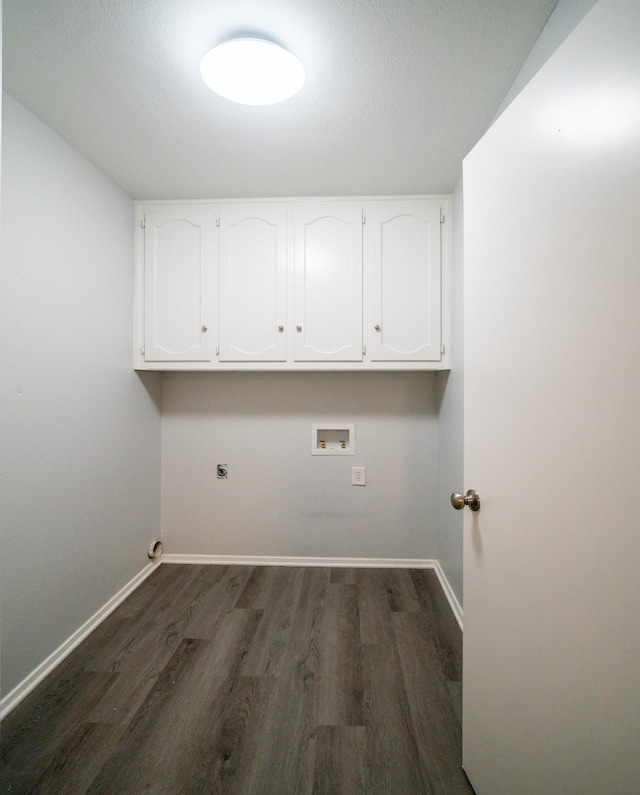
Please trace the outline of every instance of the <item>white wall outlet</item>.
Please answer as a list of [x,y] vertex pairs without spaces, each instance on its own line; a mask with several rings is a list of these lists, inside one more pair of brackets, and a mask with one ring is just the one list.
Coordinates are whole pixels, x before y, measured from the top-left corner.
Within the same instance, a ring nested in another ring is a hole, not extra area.
[[353,485],[362,486],[366,485],[366,467],[352,467],[351,472],[351,484]]

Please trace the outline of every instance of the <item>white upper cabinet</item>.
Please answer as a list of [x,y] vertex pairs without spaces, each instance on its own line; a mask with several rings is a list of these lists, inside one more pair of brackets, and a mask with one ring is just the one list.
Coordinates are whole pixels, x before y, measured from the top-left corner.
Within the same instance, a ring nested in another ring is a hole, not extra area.
[[135,365],[139,369],[174,370],[438,370],[448,368],[449,301],[448,262],[450,226],[441,222],[449,212],[449,197],[355,198],[325,200],[309,198],[282,200],[171,203],[138,202]]
[[354,362],[362,361],[362,210],[359,203],[316,205],[294,210],[295,269],[294,307],[295,312],[294,361],[317,361]]
[[188,206],[165,207],[161,210],[146,212],[144,218],[144,339],[142,351],[145,362],[211,362],[216,331],[212,325],[213,289],[213,260],[215,225],[213,217],[205,209]]
[[219,278],[219,362],[261,361],[283,362],[287,359],[286,332],[287,253],[286,236],[286,209],[276,205],[242,205],[220,207]]
[[424,200],[416,203],[391,202],[378,204],[366,209],[365,339],[368,359],[373,362],[384,361],[440,361],[441,353],[441,204],[438,200]]

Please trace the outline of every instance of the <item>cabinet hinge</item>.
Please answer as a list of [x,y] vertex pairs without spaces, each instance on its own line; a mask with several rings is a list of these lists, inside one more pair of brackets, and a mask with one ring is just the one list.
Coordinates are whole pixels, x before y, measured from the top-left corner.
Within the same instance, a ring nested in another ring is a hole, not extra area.
[[445,354],[445,346],[443,345],[441,345],[440,351],[442,356],[443,355]]
[[363,210],[362,217],[362,224],[365,225],[366,223],[366,216]]
[[144,217],[140,222],[140,224],[141,228],[145,229],[146,227],[146,220]]
[[216,227],[220,227],[220,214],[218,213],[216,217]]
[[217,357],[219,354],[219,345],[216,345],[216,348],[215,353]]
[[441,209],[440,216],[440,222],[441,224],[445,223],[445,216],[442,210]]
[[140,350],[141,357],[142,356],[144,356],[145,352],[145,348],[143,345]]
[[366,356],[366,345],[363,345],[363,349],[362,350],[363,356]]

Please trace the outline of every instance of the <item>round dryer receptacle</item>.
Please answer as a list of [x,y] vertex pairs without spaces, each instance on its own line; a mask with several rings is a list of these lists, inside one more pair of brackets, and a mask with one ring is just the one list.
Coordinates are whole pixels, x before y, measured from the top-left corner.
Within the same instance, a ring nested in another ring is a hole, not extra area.
[[148,552],[148,556],[151,560],[155,560],[160,558],[162,554],[163,548],[162,542],[158,538],[157,540],[152,541],[149,547]]

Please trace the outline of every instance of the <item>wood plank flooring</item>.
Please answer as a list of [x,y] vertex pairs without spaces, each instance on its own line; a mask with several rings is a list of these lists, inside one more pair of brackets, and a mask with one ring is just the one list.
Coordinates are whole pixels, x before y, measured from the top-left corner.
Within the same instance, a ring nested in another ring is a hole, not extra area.
[[205,793],[247,795],[429,795],[456,795],[473,792],[461,768],[461,635],[433,571],[422,570],[162,565],[1,724],[0,792],[74,795],[80,793],[115,795]]

